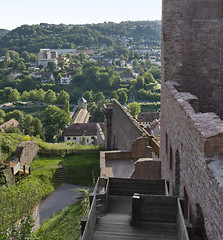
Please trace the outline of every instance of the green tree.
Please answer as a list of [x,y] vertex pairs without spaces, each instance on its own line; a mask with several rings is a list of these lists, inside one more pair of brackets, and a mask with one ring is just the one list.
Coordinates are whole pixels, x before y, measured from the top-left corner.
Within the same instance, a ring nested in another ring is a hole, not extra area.
[[160,68],[154,65],[152,66],[151,67],[149,71],[153,76],[156,80],[160,80],[161,78],[161,72]]
[[20,94],[17,89],[13,89],[13,91],[9,94],[8,99],[8,101],[13,102],[20,100]]
[[44,102],[45,96],[45,92],[42,88],[37,91],[36,100],[39,102]]
[[26,101],[30,100],[30,94],[26,91],[24,91],[21,95],[21,100]]
[[52,92],[54,91],[50,89],[50,90],[47,91],[44,98],[44,102],[48,103],[52,103],[56,102],[57,98],[55,92]]
[[117,92],[118,91],[112,91],[111,95],[111,99],[115,99],[118,100],[119,98]]
[[127,94],[124,90],[120,90],[122,91],[119,91],[119,102],[124,105],[127,103],[128,98]]
[[64,108],[65,112],[70,113],[69,105],[69,101],[67,100],[66,99],[64,106]]
[[38,94],[37,90],[31,90],[29,91],[30,97],[31,102],[32,101],[36,101],[37,99],[37,94]]
[[94,100],[97,102],[101,100],[104,100],[105,98],[103,92],[98,92],[95,96]]
[[144,86],[145,81],[143,77],[142,76],[138,76],[137,79],[137,81],[135,87],[137,89],[142,89]]
[[48,62],[47,67],[50,72],[54,72],[55,71],[57,67],[55,62]]
[[5,117],[5,121],[7,121],[13,118],[17,120],[20,124],[22,124],[25,116],[24,112],[23,112],[19,110],[13,110],[15,111],[8,112]]
[[53,137],[58,134],[60,133],[60,131],[64,129],[65,125],[66,125],[69,123],[70,119],[70,115],[64,110],[63,110],[56,106],[52,105],[49,105],[45,110],[45,116],[44,121],[47,127],[46,128],[46,140],[48,141],[52,141]]
[[43,130],[43,126],[40,119],[36,118],[34,118],[33,121],[34,132],[33,135],[36,136],[40,136],[41,139],[45,140],[44,132]]
[[68,99],[69,102],[70,97],[69,93],[67,91],[63,90],[61,90],[58,97],[57,102],[63,104],[65,104]]
[[131,102],[133,103],[129,103],[127,107],[130,112],[132,115],[132,116],[137,117],[141,111],[141,107],[139,103],[135,102]]
[[92,100],[93,102],[93,93],[91,89],[90,91],[86,91],[83,95],[83,98],[85,98],[89,104]]

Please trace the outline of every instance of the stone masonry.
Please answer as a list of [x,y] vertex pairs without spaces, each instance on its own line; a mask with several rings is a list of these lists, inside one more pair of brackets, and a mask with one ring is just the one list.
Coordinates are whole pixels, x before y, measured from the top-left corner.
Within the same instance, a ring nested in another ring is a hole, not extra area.
[[223,120],[223,85],[222,48],[223,37],[222,32],[223,2],[219,0],[163,0],[162,61],[161,126],[161,143],[160,158],[162,162],[161,171],[161,177],[170,181],[170,193],[184,198],[184,214],[185,220],[191,228],[191,239],[223,240],[223,234]]

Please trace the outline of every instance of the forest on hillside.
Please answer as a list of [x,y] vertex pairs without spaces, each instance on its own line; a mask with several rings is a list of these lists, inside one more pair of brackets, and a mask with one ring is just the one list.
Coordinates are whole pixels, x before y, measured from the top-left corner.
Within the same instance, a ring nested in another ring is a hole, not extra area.
[[117,44],[120,45],[120,41],[124,39],[127,45],[132,45],[133,43],[136,45],[146,44],[152,46],[160,46],[161,38],[161,21],[127,21],[119,23],[108,22],[97,24],[75,25],[67,25],[61,24],[59,25],[42,23],[38,25],[23,25],[11,31],[0,39],[0,55],[3,55],[9,49],[21,53],[25,51],[36,53],[38,52],[40,48],[77,48],[81,46],[94,47],[104,44],[108,47],[113,46]]

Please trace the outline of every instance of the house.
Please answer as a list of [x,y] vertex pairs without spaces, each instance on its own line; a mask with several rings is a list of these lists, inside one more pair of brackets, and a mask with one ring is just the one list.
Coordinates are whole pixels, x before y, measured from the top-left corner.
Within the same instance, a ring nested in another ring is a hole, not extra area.
[[151,134],[156,137],[159,137],[160,133],[160,119],[156,119],[151,123],[150,130]]
[[44,65],[42,66],[47,67],[48,63],[51,62],[55,62],[53,63],[58,64],[58,59],[57,61],[58,55],[59,54],[55,51],[51,51],[50,49],[40,49],[40,52],[38,54],[38,64],[40,65]]
[[10,119],[10,120],[6,122],[1,125],[0,126],[0,132],[6,132],[4,131],[11,127],[15,127],[19,128],[20,131],[21,129],[20,123],[15,119],[14,118]]
[[82,66],[81,64],[70,64],[70,68],[74,70],[75,70],[79,67],[83,67]]
[[82,49],[84,50],[77,50],[76,53],[79,54],[83,54],[84,53],[89,56],[92,55],[94,55],[94,51],[92,50],[86,50]]
[[10,73],[10,75],[9,75],[12,79],[16,79],[18,77],[22,75],[22,73],[17,70],[13,71],[15,72]]
[[43,83],[47,83],[51,81],[55,81],[55,79],[52,73],[50,72],[45,72],[41,73],[41,82]]
[[151,124],[149,124],[155,120],[155,119],[159,119],[160,115],[160,113],[154,112],[151,113],[147,112],[141,112],[138,116],[137,121],[138,119],[138,122],[146,128],[151,126]]
[[41,78],[41,72],[33,72],[29,74],[30,76],[36,79],[39,78]]
[[125,82],[129,82],[133,79],[135,78],[133,74],[130,72],[124,72],[120,74],[121,79]]
[[69,74],[66,74],[62,75],[62,76],[60,80],[60,83],[63,85],[69,85],[71,83],[72,79],[71,75]]
[[[81,144],[81,143],[85,142],[86,145],[97,144],[97,123],[75,123],[70,125],[69,125],[64,134],[64,142],[66,142],[70,141],[73,143]],[[104,125],[103,123],[99,123],[101,129],[104,130]]]

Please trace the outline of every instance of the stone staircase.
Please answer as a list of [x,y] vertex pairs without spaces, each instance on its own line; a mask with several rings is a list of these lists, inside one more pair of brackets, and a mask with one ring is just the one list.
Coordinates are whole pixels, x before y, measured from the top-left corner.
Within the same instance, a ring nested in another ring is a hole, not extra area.
[[59,176],[62,182],[62,183],[66,183],[67,182],[67,178],[66,173],[64,168],[60,163],[58,166],[58,170]]

